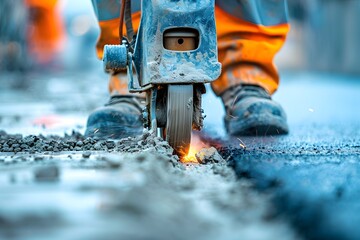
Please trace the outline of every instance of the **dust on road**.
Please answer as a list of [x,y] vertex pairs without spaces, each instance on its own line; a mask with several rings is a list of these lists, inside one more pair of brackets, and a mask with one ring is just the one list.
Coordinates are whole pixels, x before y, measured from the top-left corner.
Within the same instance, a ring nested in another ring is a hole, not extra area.
[[[83,138],[80,134],[75,134],[63,138],[34,136],[28,137],[9,135],[2,132],[1,149],[7,148],[17,152],[17,148],[21,149],[20,153],[1,153],[0,158],[0,183],[1,187],[0,210],[0,238],[17,239],[194,239],[297,239],[296,235],[285,220],[275,216],[273,207],[270,203],[269,195],[259,193],[252,190],[250,182],[246,180],[237,180],[234,173],[225,160],[216,155],[216,161],[204,161],[208,164],[180,164],[178,157],[173,155],[170,146],[159,138],[155,138],[147,132],[142,136],[109,142]],[[43,152],[34,150],[30,145],[42,147]],[[53,146],[52,152],[48,146]],[[12,145],[8,142],[13,139]],[[100,149],[96,149],[97,143]]]

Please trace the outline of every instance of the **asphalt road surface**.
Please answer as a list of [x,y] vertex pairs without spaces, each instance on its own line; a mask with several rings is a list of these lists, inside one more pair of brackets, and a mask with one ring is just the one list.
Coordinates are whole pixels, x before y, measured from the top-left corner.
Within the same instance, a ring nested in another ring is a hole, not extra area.
[[274,194],[273,202],[277,206],[278,214],[288,216],[296,229],[307,239],[360,239],[360,179],[360,78],[343,76],[299,73],[301,74],[286,74],[284,82],[275,98],[282,103],[288,114],[291,132],[288,136],[278,137],[252,137],[230,138],[221,143],[227,147],[223,152],[225,156],[229,156],[234,162],[234,166],[238,176],[251,179],[259,190]]

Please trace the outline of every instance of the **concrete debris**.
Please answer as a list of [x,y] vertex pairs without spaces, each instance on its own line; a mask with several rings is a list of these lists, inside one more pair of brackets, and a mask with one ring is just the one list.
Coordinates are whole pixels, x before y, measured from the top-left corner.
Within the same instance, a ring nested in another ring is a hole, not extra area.
[[0,131],[0,152],[21,153],[25,152],[26,153],[62,152],[71,151],[85,151],[83,157],[87,159],[91,155],[90,151],[126,152],[133,152],[133,153],[146,150],[153,150],[166,155],[171,156],[173,152],[173,150],[166,141],[152,135],[145,129],[143,135],[136,137],[130,137],[119,140],[101,140],[94,138],[86,138],[81,134],[77,132],[74,132],[70,135],[65,135],[64,137],[54,136],[46,136],[41,135],[37,136],[32,135],[24,137],[21,135],[14,135],[8,134],[4,131]]
[[89,158],[91,156],[91,152],[87,151],[83,153],[82,156],[84,158]]
[[[263,196],[251,191],[250,187],[240,185],[233,171],[214,147],[203,149],[195,155],[200,164],[190,165],[182,165],[167,142],[158,137],[154,137],[149,131],[145,131],[141,136],[124,138],[119,140],[102,140],[91,138],[85,138],[81,134],[74,132],[63,137],[53,136],[33,136],[9,135],[2,131],[0,135],[0,151],[5,152],[16,153],[13,158],[7,157],[5,161],[12,161],[6,164],[17,164],[31,169],[35,183],[57,183],[61,185],[71,184],[88,191],[101,192],[101,208],[98,209],[103,217],[95,217],[87,219],[87,224],[91,225],[95,218],[98,223],[103,224],[93,233],[101,238],[114,235],[134,239],[171,239],[174,233],[182,232],[178,239],[218,239],[218,235],[225,239],[235,239],[234,236],[244,236],[248,238],[255,233],[250,230],[262,228],[261,239],[278,239],[284,236],[288,239],[296,239],[296,235],[280,220],[269,221],[262,218],[273,208]],[[22,182],[24,177],[20,173],[8,180],[13,186]],[[89,169],[98,169],[87,181],[84,177],[89,173]],[[80,173],[80,177],[74,182],[73,177]],[[119,222],[123,222],[125,227],[119,227]],[[13,229],[18,229],[19,224],[15,224]],[[43,202],[39,204],[39,209],[43,208]],[[81,196],[78,191],[72,195]],[[61,162],[62,156],[68,159]],[[139,223],[142,227],[141,232],[138,228]],[[32,192],[28,191],[27,196],[31,196]],[[38,220],[39,229],[43,228]],[[64,174],[60,180],[60,171]],[[8,215],[1,216],[7,220]],[[68,151],[72,154],[60,153]],[[76,198],[70,197],[72,202]],[[26,219],[26,214],[22,213]],[[61,208],[57,207],[54,211]]]
[[198,153],[195,154],[195,156],[199,163],[203,164],[212,163],[218,163],[226,161],[220,156],[220,155],[214,147],[209,147],[211,148],[205,148],[201,149]]

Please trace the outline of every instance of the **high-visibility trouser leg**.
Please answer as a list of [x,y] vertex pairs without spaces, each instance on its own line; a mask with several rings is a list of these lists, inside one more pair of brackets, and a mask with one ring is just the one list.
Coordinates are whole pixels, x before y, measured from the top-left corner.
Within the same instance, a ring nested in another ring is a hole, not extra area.
[[[96,49],[98,58],[102,59],[103,55],[103,51],[104,45],[109,44],[120,44],[119,33],[119,24],[120,6],[121,0],[92,0],[94,10],[98,20],[100,29],[100,35],[97,42]],[[129,94],[127,86],[127,79],[125,73],[121,73],[114,75],[110,76],[109,85],[109,92],[112,94]],[[134,30],[136,33],[139,26],[141,14],[140,11],[140,0],[132,0],[132,19]],[[124,30],[126,29],[124,25]]]
[[221,95],[226,90],[234,86],[241,84],[249,84],[258,85],[262,87],[271,94],[275,92],[278,87],[279,81],[279,76],[276,68],[273,62],[274,57],[282,46],[286,38],[289,29],[286,0],[216,0],[216,7],[215,11],[217,26],[218,44],[219,60],[222,64],[222,73],[219,79],[212,83],[212,88],[217,95]]

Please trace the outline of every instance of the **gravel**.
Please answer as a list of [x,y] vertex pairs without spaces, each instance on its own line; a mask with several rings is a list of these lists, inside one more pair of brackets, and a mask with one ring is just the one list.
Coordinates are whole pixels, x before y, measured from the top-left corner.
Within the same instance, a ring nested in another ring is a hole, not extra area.
[[84,151],[83,155],[84,159],[90,157],[92,151],[124,152],[138,152],[145,149],[153,149],[168,156],[172,156],[172,150],[170,146],[160,138],[152,136],[148,131],[144,130],[143,135],[136,137],[130,137],[119,140],[101,140],[94,138],[86,138],[80,133],[73,131],[71,135],[64,134],[64,137],[56,136],[31,135],[23,137],[21,134],[8,134],[4,131],[0,131],[0,152],[9,153],[33,153],[56,152],[79,151]]
[[198,162],[202,164],[211,163],[218,163],[225,160],[223,160],[223,159],[214,147],[210,147],[212,148],[205,148],[201,149],[198,153],[195,154],[195,156]]

